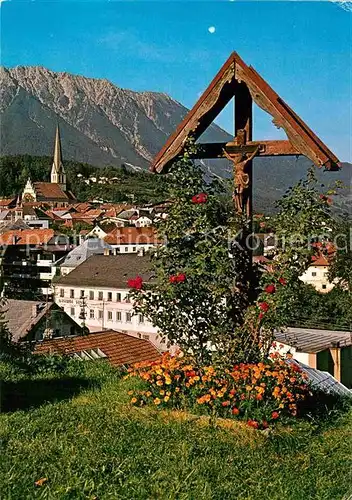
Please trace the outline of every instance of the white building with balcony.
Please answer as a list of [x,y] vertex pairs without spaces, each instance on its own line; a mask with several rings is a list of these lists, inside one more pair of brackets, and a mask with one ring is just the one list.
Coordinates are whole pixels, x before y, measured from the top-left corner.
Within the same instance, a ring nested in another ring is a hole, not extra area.
[[91,332],[106,330],[115,330],[125,332],[142,339],[149,340],[158,348],[162,350],[167,350],[166,342],[161,339],[152,324],[143,316],[134,312],[133,305],[128,296],[130,292],[126,282],[140,274],[145,282],[151,281],[152,274],[149,270],[149,257],[135,254],[125,254],[123,255],[94,255],[78,266],[68,274],[58,279],[55,283],[55,302],[73,319],[80,325],[85,324]]

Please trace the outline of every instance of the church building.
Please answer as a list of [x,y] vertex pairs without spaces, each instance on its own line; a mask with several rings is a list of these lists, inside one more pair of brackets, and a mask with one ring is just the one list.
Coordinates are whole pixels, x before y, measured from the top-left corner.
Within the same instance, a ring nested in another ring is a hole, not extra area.
[[28,180],[22,194],[22,202],[26,203],[33,202],[37,202],[49,205],[54,208],[65,207],[75,202],[76,200],[72,192],[67,190],[67,182],[65,170],[62,161],[61,139],[60,138],[59,126],[57,126],[55,140],[54,155],[51,173],[51,182],[32,182],[30,178]]

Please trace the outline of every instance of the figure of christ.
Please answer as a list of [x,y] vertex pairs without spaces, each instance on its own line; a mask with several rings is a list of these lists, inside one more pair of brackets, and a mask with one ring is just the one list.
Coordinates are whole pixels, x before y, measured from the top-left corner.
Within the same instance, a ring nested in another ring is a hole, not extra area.
[[234,174],[234,190],[233,197],[235,208],[238,213],[245,213],[248,196],[248,191],[250,188],[250,177],[248,172],[246,172],[246,167],[249,162],[254,158],[258,151],[259,147],[250,154],[246,153],[237,153],[231,156],[224,150],[223,151],[226,158],[233,162]]

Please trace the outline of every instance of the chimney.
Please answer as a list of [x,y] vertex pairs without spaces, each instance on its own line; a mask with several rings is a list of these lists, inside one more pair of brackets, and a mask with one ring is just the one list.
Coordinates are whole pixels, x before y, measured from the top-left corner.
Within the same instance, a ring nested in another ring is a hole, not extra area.
[[37,317],[38,311],[38,304],[36,303],[32,305],[32,317],[35,318]]

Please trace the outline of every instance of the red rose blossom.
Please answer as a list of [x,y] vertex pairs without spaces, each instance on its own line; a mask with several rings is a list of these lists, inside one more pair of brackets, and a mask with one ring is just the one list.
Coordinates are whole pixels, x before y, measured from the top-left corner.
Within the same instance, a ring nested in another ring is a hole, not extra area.
[[178,273],[180,274],[170,276],[169,279],[170,283],[175,283],[184,282],[186,279],[186,275],[183,273]]
[[136,278],[129,279],[127,282],[128,287],[131,288],[140,290],[142,288],[143,284],[143,280],[141,276],[137,276]]
[[207,202],[208,196],[206,193],[200,193],[198,194],[193,196],[191,200],[193,204],[203,204]]
[[271,294],[275,293],[276,289],[275,285],[274,284],[270,284],[265,287],[265,292],[269,294]]
[[232,414],[234,415],[238,415],[240,412],[238,408],[234,407],[232,410]]
[[287,282],[285,278],[281,277],[279,280],[279,283],[284,286],[288,283]]
[[267,302],[261,302],[260,304],[259,302],[259,307],[263,312],[267,312],[268,311],[270,306],[269,305]]
[[272,419],[278,419],[279,417],[279,413],[275,411],[273,411],[271,415],[272,417]]
[[264,429],[267,429],[269,426],[267,421],[265,420],[263,420],[261,426],[262,424],[262,428]]
[[263,319],[264,315],[263,311],[262,313],[261,311],[258,316],[259,321],[261,321]]
[[253,420],[248,420],[247,423],[247,425],[256,429],[258,429],[259,425],[257,421]]

